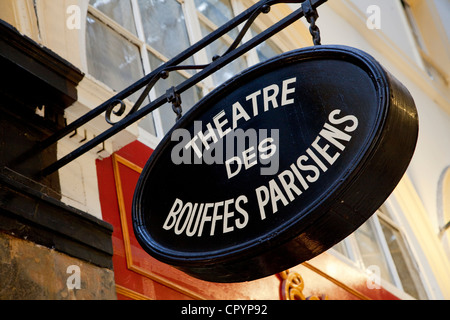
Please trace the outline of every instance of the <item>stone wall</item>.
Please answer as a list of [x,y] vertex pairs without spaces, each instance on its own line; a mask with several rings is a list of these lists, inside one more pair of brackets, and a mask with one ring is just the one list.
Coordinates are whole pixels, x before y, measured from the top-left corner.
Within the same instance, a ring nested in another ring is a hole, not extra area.
[[114,276],[113,270],[99,267],[89,263],[69,256],[43,246],[2,233],[0,233],[0,300],[111,300],[116,299]]

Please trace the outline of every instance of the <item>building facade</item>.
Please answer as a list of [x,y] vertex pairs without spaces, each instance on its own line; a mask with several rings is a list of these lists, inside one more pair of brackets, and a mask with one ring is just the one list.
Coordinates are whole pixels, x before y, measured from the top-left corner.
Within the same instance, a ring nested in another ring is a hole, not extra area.
[[[0,3],[0,63],[4,74],[1,87],[0,166],[0,299],[421,299],[450,299],[450,153],[447,139],[450,135],[450,3],[446,0],[329,0],[318,8],[322,44],[341,44],[367,51],[408,88],[415,101],[419,116],[419,137],[415,153],[406,173],[392,194],[373,216],[349,237],[316,258],[278,274],[255,281],[231,284],[218,284],[195,279],[147,255],[134,237],[131,219],[131,205],[135,186],[143,167],[157,145],[176,121],[176,115],[168,103],[45,178],[39,175],[41,170],[111,127],[104,116],[99,116],[45,150],[40,147],[41,141],[78,119],[254,4],[257,0],[5,0]],[[308,23],[301,19],[182,94],[183,113],[219,85],[244,69],[284,52],[313,45]],[[257,18],[242,41],[246,42],[298,8],[299,4],[281,4],[272,5],[270,12]],[[185,64],[207,64],[217,55],[226,51],[240,31],[233,30],[187,60]],[[196,70],[181,70],[158,82],[148,95],[147,102],[165,93],[167,89],[193,76]],[[125,102],[128,111],[139,96],[139,91]]]

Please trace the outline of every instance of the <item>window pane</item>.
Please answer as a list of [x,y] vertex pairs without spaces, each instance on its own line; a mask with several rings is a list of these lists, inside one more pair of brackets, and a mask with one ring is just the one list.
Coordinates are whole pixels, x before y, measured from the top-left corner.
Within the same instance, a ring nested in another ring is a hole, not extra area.
[[394,283],[390,272],[389,271],[387,262],[380,245],[379,241],[378,241],[372,219],[370,219],[354,232],[359,249],[364,264],[366,268],[371,266],[375,266],[379,268],[380,272],[382,278],[391,282]]
[[264,61],[270,58],[280,54],[282,53],[281,50],[272,43],[269,41],[267,41],[262,43],[256,47],[257,54],[260,61]]
[[140,54],[138,47],[134,45],[108,27],[103,24],[90,15],[88,15],[87,22],[87,34],[86,43],[88,60],[88,67],[89,73],[109,86],[119,92],[144,76]]
[[395,229],[381,219],[379,219],[392,257],[405,292],[418,299],[427,299],[427,297],[418,273],[409,253],[405,243],[400,233]]
[[333,246],[332,249],[336,250],[338,252],[348,258],[349,258],[349,254],[347,248],[345,244],[345,240],[342,240],[342,241]]
[[181,4],[174,0],[138,0],[146,41],[152,47],[161,53],[166,57],[170,59],[182,52],[190,46],[184,15]]
[[[274,42],[269,39],[260,44],[255,48],[258,55],[258,57],[260,61],[264,61],[270,58],[280,54],[282,53],[281,49],[277,46],[276,46]],[[250,28],[252,36],[254,37],[260,33],[261,32],[254,27],[253,27],[251,28]]]
[[[168,79],[162,79],[157,82],[154,88],[157,96],[165,94],[167,90],[174,86],[176,86],[180,84],[187,79],[178,72],[170,72]],[[181,94],[182,105],[182,109],[183,115],[191,108],[200,100],[201,96],[201,91],[196,85]],[[162,127],[163,125],[164,132],[168,132],[173,125],[175,124],[176,120],[176,115],[172,109],[172,105],[168,103],[167,103],[159,108],[161,117]],[[153,55],[154,54],[149,53],[149,57],[151,68],[155,69],[161,65],[164,62]]]
[[[214,73],[212,76],[215,87],[220,84],[246,69],[247,65],[243,57],[239,57],[239,58],[235,60],[221,69]],[[212,61],[212,57],[216,55],[222,55],[228,50],[229,46],[225,41],[219,39],[210,45],[206,47],[206,51],[209,59]],[[207,27],[203,24],[200,24],[203,37],[212,32],[212,30]]]
[[196,3],[197,10],[219,27],[226,23],[234,17],[231,4],[229,0],[195,0],[195,5]]
[[148,114],[147,116],[140,120],[139,124],[139,128],[140,127],[151,134],[155,136],[157,136],[155,128],[153,116],[152,114]]
[[[229,0],[194,0],[198,11],[211,21],[218,28],[225,24],[230,20],[234,18],[233,10],[231,4]],[[227,33],[233,40],[238,36],[239,32],[238,28],[235,28]],[[212,30],[205,33],[207,34],[203,33],[203,37],[214,30]]]
[[[140,53],[138,48],[134,45],[89,14],[87,20],[86,43],[88,70],[91,75],[104,83],[114,90],[119,92],[144,76]],[[146,130],[155,135],[153,123],[150,117],[147,121]],[[139,96],[139,91],[128,98],[135,103]],[[146,100],[143,105],[147,104],[149,100]]]
[[90,4],[95,8],[108,16],[117,22],[131,32],[136,35],[136,28],[130,0],[90,0]]

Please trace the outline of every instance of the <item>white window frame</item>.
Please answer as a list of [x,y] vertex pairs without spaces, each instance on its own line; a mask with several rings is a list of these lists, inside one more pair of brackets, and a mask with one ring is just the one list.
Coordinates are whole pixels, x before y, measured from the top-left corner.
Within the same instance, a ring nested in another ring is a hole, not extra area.
[[[414,267],[418,270],[418,274],[425,290],[425,294],[430,298],[430,290],[427,282],[423,275],[422,269],[418,262],[417,255],[410,244],[410,240],[407,235],[401,227],[398,216],[399,212],[394,209],[392,197],[388,199],[383,205],[392,217],[392,219],[379,210],[370,218],[370,222],[374,227],[377,242],[380,246],[383,254],[386,259],[388,270],[393,279],[393,283],[387,279],[381,278],[381,286],[398,297],[405,300],[416,299],[404,291],[399,275],[386,241],[380,222],[380,218],[391,227],[400,233],[407,247],[408,254],[415,265]],[[332,248],[327,251],[327,252],[352,267],[368,274],[371,274],[369,267],[364,264],[357,242],[355,235],[352,234],[342,241],[349,256],[347,256]]]
[[[148,52],[150,52],[163,61],[168,61],[168,58],[146,43],[145,34],[139,7],[138,0],[130,0],[134,17],[137,36],[99,10],[88,4],[88,14],[90,14],[117,33],[122,36],[128,41],[139,48],[142,62],[142,66],[144,74],[149,74],[152,70],[150,64]],[[204,36],[201,32],[200,24],[203,23],[209,28],[214,30],[219,27],[198,11],[193,0],[174,0],[181,4],[185,18],[187,31],[189,39],[191,45],[202,39]],[[143,140],[147,142],[153,149],[165,135],[162,123],[160,110],[156,109],[152,114],[156,136],[140,128],[139,133],[145,136]],[[260,62],[255,48],[243,55],[247,66],[253,65]],[[208,94],[215,86],[210,76],[197,85],[202,90],[203,96]],[[205,48],[194,55],[194,62],[199,65],[206,64],[210,62],[207,56]],[[235,0],[230,0],[234,17],[246,9],[247,9],[242,2]],[[220,38],[230,45],[235,40],[226,35]],[[151,100],[157,99],[154,87],[149,94]],[[178,72],[183,76],[187,78],[191,76],[188,72],[182,70]],[[251,37],[249,31],[244,37],[243,42],[248,41]],[[281,51],[286,51],[282,44],[280,47]],[[258,22],[258,27],[264,29],[260,22]]]
[[[195,35],[197,41],[201,40],[205,35],[202,34],[200,24],[204,24],[208,29],[215,30],[220,27],[213,22],[207,17],[197,10],[194,0],[185,0],[185,3],[190,5],[191,9],[190,12],[194,18],[193,24],[195,24],[198,31]],[[236,17],[238,14],[246,9],[239,1],[235,0],[230,0],[233,17]],[[251,50],[243,55],[247,67],[252,65],[259,61],[253,50]],[[206,94],[216,87],[214,83],[213,84],[212,76],[210,76],[205,80],[207,88]],[[224,40],[228,46],[231,46],[234,41],[229,35],[226,34],[219,39]],[[205,48],[203,51],[204,55],[202,59],[203,63],[210,63],[210,60],[207,56]],[[251,37],[248,32],[243,38],[243,42],[248,41]],[[222,52],[218,52],[215,54],[223,54]]]
[[[444,41],[447,39],[445,31],[440,21],[442,19],[437,10],[433,1],[421,0],[400,0],[401,4],[402,4],[404,16],[408,23],[410,31],[413,37],[416,49],[419,55],[419,65],[427,74],[430,79],[444,86],[448,86],[448,73],[445,66],[448,66],[450,61],[447,56],[444,61],[440,60],[436,60],[436,53],[440,54],[444,49],[429,48],[431,47],[425,42],[427,33],[433,32],[438,39],[439,37]],[[413,6],[422,1],[424,2],[425,10],[432,12],[432,18],[426,26],[418,23],[415,14],[418,11],[413,9]],[[442,67],[441,63],[444,63],[444,67]],[[446,47],[448,50],[448,45]]]
[[[146,43],[144,30],[137,0],[131,0],[132,12],[135,22],[137,36],[99,10],[88,4],[88,12],[102,23],[109,27],[123,37],[128,41],[139,48],[142,66],[144,74],[149,74],[152,70],[150,64],[148,52],[154,54],[157,58],[167,62],[169,59],[148,44]],[[161,115],[159,109],[155,109],[152,113],[156,133],[156,137],[149,133],[146,140],[152,140],[152,147],[156,147],[154,145],[156,141],[160,141],[165,135],[161,119]],[[190,31],[195,29],[187,27],[192,23],[193,19],[189,19],[190,22],[186,23],[190,43],[192,44],[195,40],[195,36],[192,36]],[[174,0],[181,4],[185,17],[188,13],[185,7],[185,1]],[[183,70],[179,70],[178,73],[187,78],[192,77],[189,73]],[[154,87],[149,94],[151,99],[153,100],[157,98]],[[195,63],[202,64],[201,58],[197,54],[194,58]],[[205,85],[201,83],[196,85],[203,90]],[[140,130],[142,133],[144,130]]]
[[[141,43],[140,49],[142,61],[144,69],[144,73],[148,74],[153,71],[151,67],[148,52],[150,52],[162,61],[167,62],[169,59],[146,42],[144,29],[143,26],[139,6],[137,0],[131,0],[132,7],[137,31],[138,36]],[[152,113],[155,127],[156,135],[159,141],[163,138],[165,134],[161,119],[160,109],[156,109]],[[195,38],[191,35],[189,26],[192,22],[187,20],[186,27],[190,44],[193,45]],[[185,7],[185,1],[176,0],[182,7],[184,16],[187,17],[187,11]],[[183,70],[179,70],[178,73],[187,78],[192,77],[189,73]],[[150,92],[150,98],[154,101],[157,97],[154,87]],[[196,60],[200,58],[194,56],[195,63],[202,64],[202,63]],[[204,84],[200,83],[196,85],[203,89]]]

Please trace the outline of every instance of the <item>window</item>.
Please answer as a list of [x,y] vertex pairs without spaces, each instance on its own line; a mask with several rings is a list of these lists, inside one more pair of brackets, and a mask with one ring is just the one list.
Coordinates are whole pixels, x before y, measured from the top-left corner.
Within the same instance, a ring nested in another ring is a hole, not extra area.
[[334,250],[354,262],[355,265],[364,270],[375,268],[383,280],[417,299],[426,299],[428,298],[421,280],[418,267],[415,262],[399,226],[394,221],[384,204],[376,213],[351,235],[344,240],[333,247]]
[[[190,41],[184,16],[183,4],[176,0],[90,0],[87,25],[87,48],[88,72],[97,79],[103,82],[116,91],[124,89],[179,53],[190,45]],[[171,105],[166,104],[140,122],[140,126],[153,135],[161,136],[173,126],[176,117],[172,110]],[[151,93],[149,99],[154,98],[164,93],[169,87],[177,85],[192,75],[186,72],[180,71],[171,73],[168,79],[159,81]],[[190,108],[201,98],[201,85],[190,89],[181,95],[184,111]],[[136,93],[130,99],[136,101],[140,93]],[[187,62],[193,65],[193,60]]]
[[129,41],[120,34],[108,27],[98,18],[90,14],[87,16],[87,32],[88,34],[86,47],[88,56],[95,58],[88,60],[88,66],[90,73],[108,85],[115,90],[119,90],[124,88],[131,83],[141,78],[144,74],[139,47],[133,41]]
[[[272,39],[268,39],[268,40],[260,44],[256,47],[256,51],[258,58],[259,61],[264,61],[270,58],[280,54],[282,53],[282,51],[275,43]],[[252,26],[250,29],[252,36],[255,36],[261,32],[256,26]]]
[[[234,17],[242,5],[235,0],[90,0],[87,21],[86,40],[88,68],[88,73],[116,91],[120,91],[149,73]],[[272,39],[226,66],[201,83],[185,92],[181,96],[184,113],[213,88],[255,63],[282,52]],[[160,138],[175,124],[175,115],[170,104],[166,104],[139,122],[139,126],[151,134]],[[238,34],[239,30],[236,28],[207,47],[203,52],[190,59],[182,64],[203,64],[211,62],[214,56],[224,54]],[[195,71],[180,71],[171,73],[168,79],[158,81],[149,96],[147,102],[163,94],[172,86],[176,86],[193,75]],[[253,26],[251,35],[261,31]],[[136,101],[140,93],[136,93],[130,99]],[[243,41],[251,37],[250,32]]]
[[[197,13],[199,20],[201,32],[203,37],[207,35],[228,21],[235,17],[235,15],[230,0],[195,0],[195,4],[197,9]],[[245,69],[248,65],[247,58],[249,56],[244,56],[237,59],[212,75],[214,86],[216,86],[232,77],[234,75]],[[216,41],[206,48],[208,59],[210,62],[215,55],[222,55],[234,41],[238,34],[238,30],[234,29],[218,41]]]
[[450,4],[448,1],[436,0],[429,1],[421,0],[401,0],[402,5],[420,56],[422,61],[423,67],[428,74],[430,78],[443,84],[448,87],[449,76],[448,71],[450,67],[450,60],[448,54],[449,47],[448,38],[450,34],[450,26],[446,14],[450,8]]
[[445,252],[450,261],[450,200],[448,196],[450,193],[450,167],[447,167],[442,174],[439,181],[438,194],[438,215],[439,233],[438,235],[442,243]]

